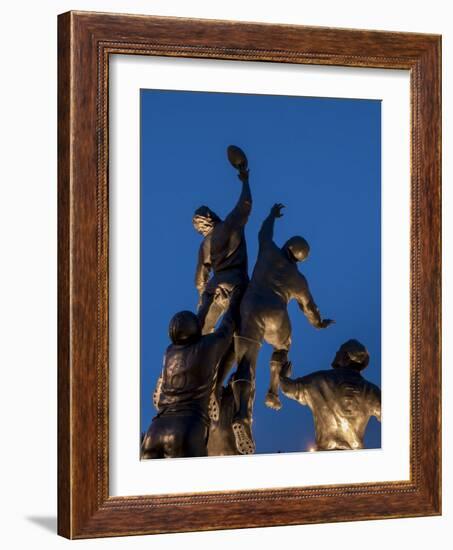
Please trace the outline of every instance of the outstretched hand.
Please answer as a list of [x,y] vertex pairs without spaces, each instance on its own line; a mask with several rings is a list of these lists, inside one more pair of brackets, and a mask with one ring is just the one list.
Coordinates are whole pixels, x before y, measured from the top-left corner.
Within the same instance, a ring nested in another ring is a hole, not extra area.
[[328,327],[333,324],[335,324],[335,321],[331,319],[323,319],[320,323],[319,328],[324,329]]
[[279,218],[283,216],[282,209],[286,207],[284,205],[280,203],[275,203],[271,209],[271,215],[275,218]]
[[224,288],[220,286],[216,288],[214,298],[214,302],[220,307],[224,309],[228,307],[230,300],[230,296],[231,298],[230,292]]

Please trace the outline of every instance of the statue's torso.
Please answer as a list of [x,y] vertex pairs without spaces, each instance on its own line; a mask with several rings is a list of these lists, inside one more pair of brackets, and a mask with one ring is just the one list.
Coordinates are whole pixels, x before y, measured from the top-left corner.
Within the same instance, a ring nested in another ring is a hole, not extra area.
[[198,414],[208,419],[207,415],[209,399],[213,386],[216,367],[219,359],[214,345],[206,345],[205,335],[197,343],[184,346],[174,345],[169,346],[165,354],[162,382],[158,404],[159,414]]
[[297,292],[300,276],[297,268],[297,264],[289,261],[282,250],[273,243],[260,251],[249,286],[249,291],[264,296],[271,300],[275,301],[275,307],[281,304],[286,305]]
[[370,417],[373,413],[373,409],[376,397],[374,385],[368,382],[357,372],[351,369],[342,368],[325,371],[320,371],[308,377],[309,381],[303,384],[305,400],[312,411],[314,418],[318,449],[356,449],[363,448],[363,437]]
[[213,274],[213,278],[217,284],[226,283],[224,284],[234,286],[248,281],[248,266],[247,249],[243,227],[229,227],[223,221],[215,226],[208,238],[210,239],[210,257]]

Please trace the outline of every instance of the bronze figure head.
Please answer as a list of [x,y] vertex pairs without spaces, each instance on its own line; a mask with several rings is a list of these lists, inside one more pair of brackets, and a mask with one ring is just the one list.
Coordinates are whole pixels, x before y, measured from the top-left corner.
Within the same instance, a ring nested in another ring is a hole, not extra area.
[[336,354],[332,364],[332,368],[344,367],[351,368],[358,371],[365,369],[369,363],[369,354],[365,346],[355,339],[351,339],[341,345]]
[[193,218],[193,225],[196,231],[202,235],[206,236],[210,233],[217,223],[221,222],[221,218],[216,214],[208,207],[203,205],[198,208],[194,213]]
[[294,236],[289,239],[285,243],[282,248],[287,255],[290,260],[294,262],[302,262],[308,257],[310,250],[309,244],[303,237],[299,236]]
[[169,326],[169,336],[173,344],[180,345],[190,344],[195,342],[200,339],[202,333],[200,321],[194,313],[190,311],[181,311],[174,315],[171,320]]

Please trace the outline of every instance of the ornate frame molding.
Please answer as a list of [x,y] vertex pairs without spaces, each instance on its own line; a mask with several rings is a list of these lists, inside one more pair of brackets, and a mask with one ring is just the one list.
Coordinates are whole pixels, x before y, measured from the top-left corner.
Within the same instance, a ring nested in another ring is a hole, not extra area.
[[[58,129],[59,245],[59,354],[58,389],[59,405],[58,532],[69,538],[79,538],[184,531],[432,515],[441,514],[441,420],[440,323],[441,285],[440,272],[441,149],[440,120],[441,98],[440,71],[441,37],[431,35],[142,16],[70,12],[59,16],[59,125]],[[108,105],[109,55],[152,55],[381,68],[410,70],[411,80],[411,434],[411,481],[156,496],[110,497],[108,487],[108,229]]]

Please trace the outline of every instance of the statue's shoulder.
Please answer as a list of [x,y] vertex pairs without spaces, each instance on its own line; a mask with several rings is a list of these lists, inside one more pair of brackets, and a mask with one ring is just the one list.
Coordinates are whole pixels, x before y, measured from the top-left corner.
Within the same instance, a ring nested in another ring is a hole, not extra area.
[[310,385],[310,384],[319,382],[323,380],[326,380],[326,378],[329,378],[330,372],[331,371],[325,370],[318,370],[320,371],[315,371],[299,378],[298,381],[303,385]]
[[320,370],[315,372],[310,375],[314,378],[320,379],[333,378],[336,376],[334,369],[326,369],[324,370]]
[[365,379],[363,379],[367,389],[372,394],[380,397],[381,393],[381,389],[375,384]]

